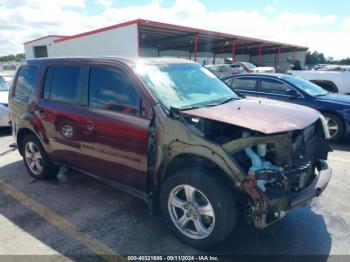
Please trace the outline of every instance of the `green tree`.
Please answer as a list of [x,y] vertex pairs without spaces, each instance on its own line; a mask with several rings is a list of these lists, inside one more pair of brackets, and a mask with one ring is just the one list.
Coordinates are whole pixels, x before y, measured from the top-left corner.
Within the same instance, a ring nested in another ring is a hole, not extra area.
[[325,58],[324,54],[317,51],[312,52],[312,54],[309,50],[306,55],[306,64],[310,65],[321,64],[326,63],[327,61]]
[[13,55],[14,54],[10,55],[2,56],[0,58],[0,62],[19,62],[25,59],[25,55],[23,54],[19,54]]

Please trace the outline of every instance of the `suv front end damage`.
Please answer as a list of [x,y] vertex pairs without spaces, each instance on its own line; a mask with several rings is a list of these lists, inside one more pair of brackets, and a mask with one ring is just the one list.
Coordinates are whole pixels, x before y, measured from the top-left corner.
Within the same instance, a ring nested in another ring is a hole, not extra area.
[[[219,168],[232,182],[232,190],[237,191],[244,203],[247,219],[258,228],[263,228],[284,217],[288,211],[295,207],[304,205],[320,194],[326,188],[332,173],[326,162],[330,148],[326,139],[327,135],[321,116],[315,111],[314,116],[296,127],[285,130],[271,130],[263,132],[254,127],[255,131],[247,127],[218,119],[207,117],[196,112],[171,109],[170,117],[164,113],[160,107],[156,105],[155,110],[154,132],[156,132],[156,148],[155,169],[162,179],[166,176],[168,166],[177,158],[182,155],[199,157],[202,162],[209,162],[208,168]],[[194,160],[193,165],[202,164]]]
[[[282,134],[274,136],[258,137],[246,137],[223,146],[233,157],[245,172],[245,178],[241,184],[242,190],[247,193],[250,197],[246,206],[246,214],[249,221],[259,228],[263,228],[284,217],[289,210],[295,207],[304,205],[323,192],[329,182],[332,172],[328,166],[326,161],[328,153],[330,149],[325,137],[324,129],[321,120],[319,120],[302,130],[292,131]],[[235,146],[239,143],[239,147]]]

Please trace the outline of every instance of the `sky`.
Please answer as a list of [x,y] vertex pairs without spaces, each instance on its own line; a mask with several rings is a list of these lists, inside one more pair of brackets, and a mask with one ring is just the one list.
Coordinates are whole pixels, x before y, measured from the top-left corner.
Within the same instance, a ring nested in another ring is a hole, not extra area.
[[290,0],[170,0],[0,0],[0,55],[23,53],[23,42],[50,34],[71,35],[139,18],[183,25],[205,29],[301,45],[309,47],[311,51],[318,51],[324,53],[326,57],[332,57],[338,59],[350,57],[350,0],[314,0],[310,1]]

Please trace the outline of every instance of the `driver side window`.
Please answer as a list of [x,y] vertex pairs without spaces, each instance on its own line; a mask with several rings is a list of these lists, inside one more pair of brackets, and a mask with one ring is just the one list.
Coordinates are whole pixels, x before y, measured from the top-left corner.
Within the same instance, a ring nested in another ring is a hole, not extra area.
[[123,71],[113,68],[106,67],[93,66],[90,71],[89,86],[89,106],[96,109],[100,109],[104,110],[120,112],[125,113],[138,114],[140,106],[140,98],[135,88],[127,75]]
[[261,83],[260,91],[263,92],[275,94],[286,95],[288,95],[288,89],[293,89],[290,86],[282,82],[272,79],[263,79],[262,78]]

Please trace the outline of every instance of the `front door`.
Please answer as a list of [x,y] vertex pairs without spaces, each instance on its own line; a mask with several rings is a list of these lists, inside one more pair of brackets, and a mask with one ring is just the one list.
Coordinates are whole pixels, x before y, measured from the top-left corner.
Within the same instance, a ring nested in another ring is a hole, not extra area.
[[80,124],[80,130],[82,138],[82,152],[86,160],[84,170],[106,179],[114,181],[124,185],[135,187],[141,190],[145,190],[147,170],[148,133],[148,129],[150,122],[150,118],[145,116],[141,109],[144,102],[137,85],[129,76],[129,73],[119,68],[108,66],[91,66],[89,72],[89,82],[87,87],[86,108],[84,118]]

